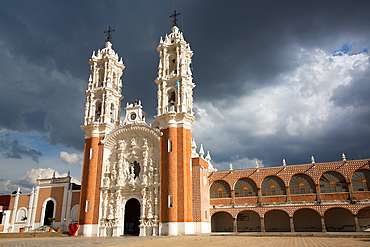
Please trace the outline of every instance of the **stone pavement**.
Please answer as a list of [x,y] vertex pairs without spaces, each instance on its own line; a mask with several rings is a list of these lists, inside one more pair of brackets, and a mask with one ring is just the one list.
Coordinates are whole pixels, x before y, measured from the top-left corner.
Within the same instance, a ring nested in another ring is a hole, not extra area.
[[29,238],[0,238],[0,246],[14,247],[23,246],[51,247],[68,246],[78,247],[81,246],[108,246],[113,247],[146,246],[150,247],[159,246],[163,247],[170,246],[202,246],[200,247],[210,246],[214,247],[221,246],[244,246],[248,245],[255,246],[266,246],[270,247],[277,246],[321,246],[331,246],[335,247],[342,246],[348,246],[352,247],[361,246],[370,246],[370,238],[342,237],[325,237],[303,236],[256,236],[240,235],[236,236],[228,235],[193,235],[189,236],[185,236],[169,237],[165,236],[157,237],[138,237],[134,236],[112,237],[61,237]]

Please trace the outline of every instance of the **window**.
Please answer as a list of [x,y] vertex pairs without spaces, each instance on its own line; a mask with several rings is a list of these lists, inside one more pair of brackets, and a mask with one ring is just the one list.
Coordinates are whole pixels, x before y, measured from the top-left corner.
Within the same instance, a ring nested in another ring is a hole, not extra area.
[[256,185],[254,181],[248,178],[241,178],[243,179],[239,179],[235,185],[235,197],[242,197],[257,196],[257,189]]
[[168,142],[168,152],[172,152],[172,139],[169,139]]
[[229,184],[225,181],[221,180],[219,180],[212,183],[210,190],[210,198],[231,198],[231,192]]
[[172,208],[173,206],[173,200],[172,195],[168,195],[168,208]]
[[357,171],[353,174],[351,181],[353,190],[354,191],[369,191],[370,188],[369,184],[370,178],[370,171],[366,169],[362,169]]
[[262,196],[266,196],[285,195],[286,193],[286,191],[284,182],[279,178],[275,176],[268,176],[263,180],[261,188],[262,192]]
[[311,194],[316,192],[315,185],[312,179],[312,178],[305,174],[295,174],[291,179],[289,184],[290,194],[294,195],[295,194]]
[[90,148],[90,160],[93,159],[93,148]]
[[89,208],[89,200],[86,200],[85,211],[86,212],[88,212]]
[[347,184],[345,179],[342,175],[337,172],[331,171],[327,172],[325,172],[321,177],[319,181],[320,191],[322,193],[329,193],[344,192],[348,192],[348,189]]

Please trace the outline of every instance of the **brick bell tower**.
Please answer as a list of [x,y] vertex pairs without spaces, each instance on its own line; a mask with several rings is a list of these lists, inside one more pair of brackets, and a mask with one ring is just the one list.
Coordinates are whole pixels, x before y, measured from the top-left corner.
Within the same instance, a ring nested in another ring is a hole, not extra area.
[[79,235],[90,236],[96,236],[98,231],[101,178],[102,174],[103,154],[103,146],[100,142],[115,126],[119,125],[121,109],[120,103],[123,97],[121,93],[122,84],[121,77],[125,67],[121,58],[120,61],[118,55],[112,48],[112,43],[109,41],[111,37],[109,28],[106,45],[104,49],[98,51],[96,55],[94,51],[89,61],[91,73],[88,84],[88,88],[85,92],[86,96],[86,102],[84,124],[81,128],[85,131],[85,140],[80,202],[79,215]]
[[193,104],[193,89],[195,85],[192,81],[191,60],[193,52],[174,21],[174,25],[170,34],[165,37],[164,42],[161,36],[159,47],[158,45],[157,49],[160,59],[158,70],[158,76],[155,81],[158,86],[158,103],[156,120],[162,133],[160,151],[161,164],[160,171],[160,234],[165,235],[171,235],[188,234],[194,232],[194,227],[192,213],[192,204],[191,137],[191,129],[195,122],[195,118],[192,110]]

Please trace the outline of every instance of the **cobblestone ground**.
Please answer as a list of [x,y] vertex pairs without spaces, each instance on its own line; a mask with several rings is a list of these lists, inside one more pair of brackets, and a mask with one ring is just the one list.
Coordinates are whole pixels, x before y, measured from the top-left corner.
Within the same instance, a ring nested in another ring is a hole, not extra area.
[[64,237],[44,238],[0,239],[0,246],[14,247],[23,246],[35,246],[46,247],[51,246],[55,247],[62,246],[107,246],[116,247],[123,246],[127,247],[132,246],[154,246],[203,246],[201,247],[210,246],[244,246],[248,245],[255,246],[269,246],[267,247],[282,246],[286,247],[295,246],[308,246],[312,247],[319,246],[319,247],[326,246],[340,247],[345,246],[355,247],[360,246],[370,246],[370,239],[352,238],[336,238],[314,237],[261,237],[239,236],[212,236],[200,235],[198,236],[159,237],[133,237],[129,236],[121,237],[107,237],[109,238],[98,237],[87,238],[81,237]]

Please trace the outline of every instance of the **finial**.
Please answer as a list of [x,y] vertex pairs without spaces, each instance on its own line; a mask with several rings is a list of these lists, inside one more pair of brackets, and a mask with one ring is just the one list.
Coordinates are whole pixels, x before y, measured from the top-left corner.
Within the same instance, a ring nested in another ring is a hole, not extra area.
[[17,194],[20,194],[20,187],[18,187],[17,190]]
[[233,169],[233,165],[232,164],[228,165],[230,166],[230,171],[234,170]]
[[346,157],[344,153],[342,153],[342,157],[343,161],[346,161]]
[[176,10],[174,10],[174,14],[171,15],[170,18],[174,18],[173,23],[174,23],[173,26],[177,26],[177,19],[178,21],[177,16],[182,14],[180,13],[176,13]]
[[55,178],[55,172],[54,170],[52,178]]
[[312,164],[315,164],[315,160],[314,156],[311,156],[311,160]]
[[40,171],[38,179],[41,179],[42,178],[41,173]]
[[208,163],[210,162],[211,158],[209,151],[207,151],[207,155],[205,159]]
[[70,176],[70,170],[68,170],[67,175],[69,178]]
[[199,154],[201,158],[204,158],[204,152],[203,145],[202,143],[200,149]]
[[259,165],[257,159],[255,164],[256,168],[259,168]]
[[104,32],[106,35],[106,42],[113,41],[112,36],[111,32],[112,34],[115,30],[116,29],[111,29],[110,25],[109,27],[108,25],[108,30],[104,31]]
[[160,43],[163,43],[163,37],[161,35],[160,39]]
[[286,165],[286,161],[287,160],[283,159],[283,164],[284,168]]

